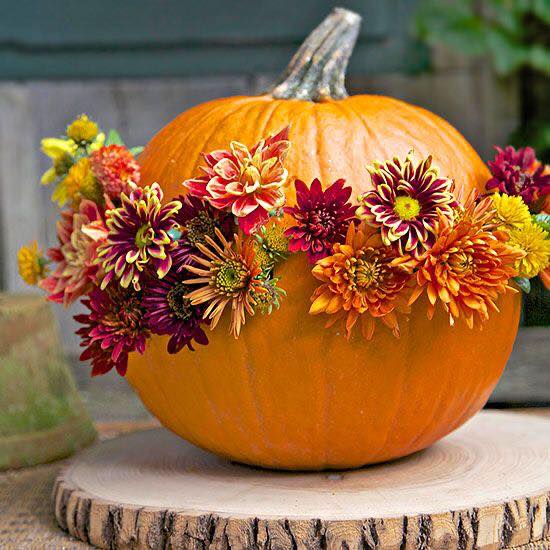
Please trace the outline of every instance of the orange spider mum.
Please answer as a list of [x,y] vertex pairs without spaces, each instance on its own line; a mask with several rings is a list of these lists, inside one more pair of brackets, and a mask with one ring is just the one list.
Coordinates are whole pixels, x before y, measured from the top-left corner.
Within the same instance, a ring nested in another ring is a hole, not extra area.
[[187,285],[202,285],[187,295],[192,305],[207,304],[203,317],[211,319],[211,331],[215,328],[226,306],[231,303],[231,321],[230,332],[237,338],[246,319],[246,313],[253,315],[256,302],[253,297],[266,292],[265,286],[259,278],[261,270],[255,256],[254,245],[254,240],[250,238],[244,240],[236,234],[233,243],[228,242],[217,227],[215,233],[219,243],[214,240],[209,236],[205,236],[205,243],[197,243],[201,256],[191,256],[196,265],[186,265],[185,269],[200,277],[183,281]]
[[508,290],[517,291],[507,283],[510,278],[516,275],[514,264],[524,254],[506,243],[508,236],[503,232],[494,230],[494,224],[490,222],[494,217],[494,209],[489,196],[476,203],[472,194],[469,198],[457,223],[453,225],[442,215],[439,220],[437,230],[438,237],[433,247],[419,258],[415,259],[411,256],[399,258],[393,263],[416,272],[417,286],[410,297],[409,304],[417,300],[425,291],[429,300],[428,317],[432,319],[438,300],[449,315],[451,326],[461,316],[469,327],[479,326],[488,319],[490,310],[499,311],[496,302],[498,296]]
[[364,338],[371,339],[374,331],[376,317],[391,329],[395,336],[400,336],[396,312],[407,313],[408,309],[405,296],[407,284],[411,277],[405,270],[392,264],[396,256],[392,249],[383,245],[380,235],[376,230],[363,224],[356,228],[355,224],[351,224],[347,232],[345,243],[334,243],[332,255],[318,260],[312,271],[313,275],[324,283],[313,292],[310,314],[328,313],[334,316],[326,325],[330,326],[341,319],[344,323],[348,340],[359,317]]

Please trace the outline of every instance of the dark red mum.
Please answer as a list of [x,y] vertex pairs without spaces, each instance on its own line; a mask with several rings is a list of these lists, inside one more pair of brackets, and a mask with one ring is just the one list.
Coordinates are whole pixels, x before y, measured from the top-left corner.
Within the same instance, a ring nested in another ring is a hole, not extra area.
[[534,200],[550,193],[550,174],[544,174],[544,167],[536,158],[534,149],[530,147],[515,149],[510,145],[503,149],[495,147],[497,153],[493,161],[488,162],[493,177],[486,184],[486,190],[496,190],[509,195],[520,195],[526,204],[530,205]]
[[345,179],[338,179],[323,191],[320,179],[314,179],[309,189],[301,179],[295,181],[297,203],[295,207],[285,207],[284,211],[293,217],[296,224],[286,230],[285,234],[289,239],[289,251],[294,252],[303,251],[307,253],[310,263],[314,263],[318,260],[331,254],[333,243],[344,241],[348,227],[355,214],[355,207],[348,203],[353,189],[345,184]]
[[96,287],[87,298],[81,302],[91,311],[75,316],[75,320],[83,325],[76,333],[82,337],[81,346],[87,349],[80,355],[80,360],[91,360],[92,366],[92,376],[104,374],[115,368],[120,375],[124,376],[127,370],[128,354],[133,351],[143,353],[149,333],[144,322],[144,311],[140,303],[139,294],[131,290],[126,290],[118,287],[102,291]]

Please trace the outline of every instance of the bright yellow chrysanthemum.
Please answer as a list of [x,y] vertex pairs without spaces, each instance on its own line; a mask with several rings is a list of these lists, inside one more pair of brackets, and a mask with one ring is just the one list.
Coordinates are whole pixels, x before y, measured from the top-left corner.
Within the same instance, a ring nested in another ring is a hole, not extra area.
[[62,180],[55,190],[52,196],[52,201],[57,202],[60,207],[64,206],[69,201],[74,208],[76,208],[82,197],[88,198],[98,203],[101,199],[101,190],[92,170],[89,158],[86,157],[81,159],[69,169],[67,176]]
[[518,229],[511,229],[509,244],[525,252],[525,256],[517,261],[515,265],[519,277],[531,278],[536,276],[550,265],[550,241],[549,234],[536,224],[530,223]]
[[70,124],[67,126],[66,133],[68,137],[78,144],[91,143],[98,134],[99,132],[99,126],[85,114],[83,114],[78,117]]
[[47,262],[43,255],[41,250],[38,249],[38,245],[35,240],[30,246],[24,246],[19,250],[17,258],[18,262],[19,273],[22,279],[29,285],[35,285],[46,276],[47,270]]
[[531,223],[531,215],[528,207],[520,196],[513,196],[505,194],[495,193],[491,196],[496,212],[496,217],[495,221],[498,225],[499,229],[509,231],[513,229],[520,229],[526,225]]
[[71,139],[65,139],[49,137],[41,140],[41,148],[44,154],[52,159],[52,166],[41,176],[41,183],[44,185],[51,183],[63,175],[67,173],[72,163],[72,156],[76,150],[77,146]]

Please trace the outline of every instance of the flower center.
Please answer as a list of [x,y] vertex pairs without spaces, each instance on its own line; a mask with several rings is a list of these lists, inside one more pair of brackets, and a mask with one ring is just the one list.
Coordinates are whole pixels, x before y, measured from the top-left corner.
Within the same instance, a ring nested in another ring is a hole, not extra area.
[[246,286],[249,276],[249,272],[245,265],[238,260],[231,259],[219,264],[217,272],[214,277],[214,284],[217,289],[227,294],[233,294]]
[[140,227],[136,234],[135,239],[135,243],[139,248],[143,248],[150,245],[153,239],[153,231],[150,223],[148,222]]
[[420,212],[421,209],[419,201],[417,199],[407,196],[398,196],[395,200],[394,207],[394,211],[400,219],[405,220],[410,220],[416,218]]
[[474,267],[474,260],[472,255],[463,251],[459,251],[452,255],[450,259],[449,258],[449,263],[455,272],[461,274],[472,271]]
[[187,231],[187,239],[191,245],[195,246],[199,243],[204,243],[206,235],[214,239],[215,237],[215,230],[217,226],[216,222],[209,216],[207,212],[201,211],[195,217],[188,221],[185,227]]
[[178,283],[167,293],[167,302],[171,310],[177,318],[186,321],[192,316],[193,312],[190,300],[186,296],[189,292],[188,287],[182,283]]

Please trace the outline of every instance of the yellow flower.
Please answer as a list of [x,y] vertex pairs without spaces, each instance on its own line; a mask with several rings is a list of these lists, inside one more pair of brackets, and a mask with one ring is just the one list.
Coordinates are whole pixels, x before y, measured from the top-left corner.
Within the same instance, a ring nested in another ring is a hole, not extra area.
[[516,261],[515,267],[519,277],[533,278],[543,271],[550,265],[550,239],[547,232],[539,226],[533,223],[529,223],[518,229],[511,229],[509,244],[525,252],[525,256]]
[[19,273],[22,279],[29,285],[35,285],[46,276],[48,270],[47,267],[47,262],[43,255],[41,250],[38,249],[38,245],[35,240],[30,246],[25,246],[21,247],[18,253],[18,263]]
[[496,212],[495,221],[498,225],[499,229],[509,231],[513,229],[520,229],[526,225],[531,223],[531,216],[528,207],[520,196],[513,196],[505,194],[495,193],[491,196]]
[[65,139],[49,137],[41,140],[41,148],[44,153],[52,159],[52,167],[42,174],[41,182],[44,186],[53,182],[68,171],[72,163],[72,156],[76,150],[77,146],[71,139]]
[[82,197],[88,198],[97,202],[101,202],[102,195],[100,186],[93,174],[89,158],[86,157],[81,159],[69,169],[67,176],[62,180],[55,190],[51,199],[61,207],[68,202],[76,209]]
[[68,137],[78,144],[87,143],[92,142],[99,132],[99,126],[86,115],[83,114],[78,117],[67,127],[66,132]]

